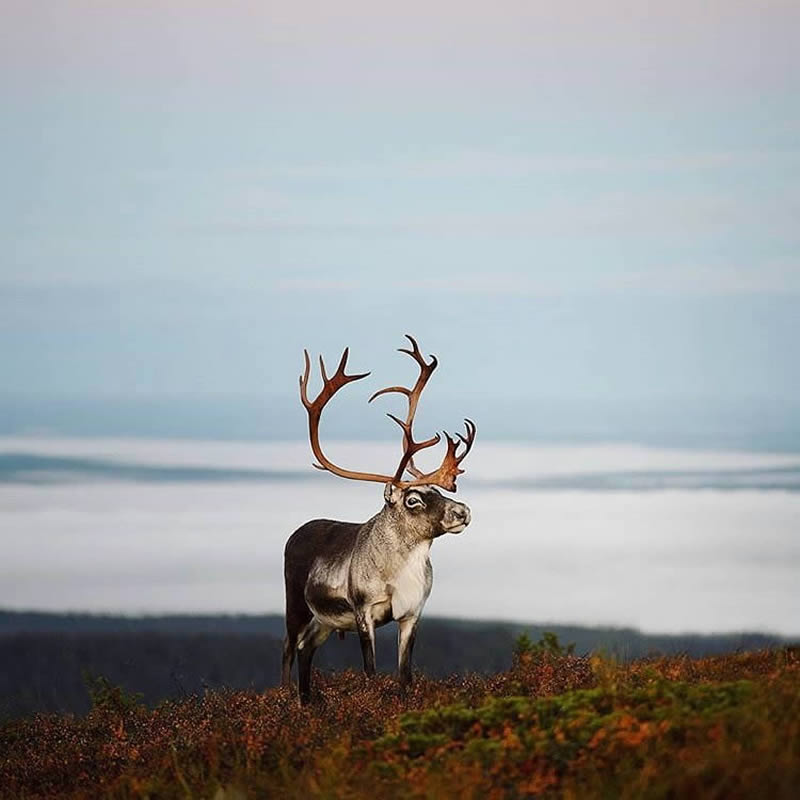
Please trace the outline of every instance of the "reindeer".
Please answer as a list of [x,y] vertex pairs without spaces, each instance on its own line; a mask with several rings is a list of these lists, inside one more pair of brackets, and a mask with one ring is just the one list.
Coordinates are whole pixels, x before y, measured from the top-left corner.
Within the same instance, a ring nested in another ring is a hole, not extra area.
[[338,467],[323,454],[319,439],[319,423],[324,406],[344,385],[367,377],[370,373],[351,375],[345,373],[349,351],[346,347],[335,374],[328,378],[322,356],[319,363],[324,386],[314,401],[308,399],[307,390],[311,367],[308,352],[304,350],[305,368],[300,380],[300,398],[308,413],[310,445],[317,461],[314,467],[348,479],[384,483],[384,507],[364,524],[321,519],[305,523],[291,535],[285,546],[286,634],[283,651],[282,684],[290,686],[292,665],[297,654],[300,703],[308,704],[311,693],[311,665],[315,650],[336,630],[343,639],[345,630],[358,632],[366,675],[375,674],[375,628],[396,620],[398,627],[398,672],[401,685],[407,687],[412,681],[411,657],[419,619],[432,587],[432,570],[429,553],[433,540],[444,533],[461,533],[471,521],[470,508],[443,495],[436,487],[455,493],[457,476],[464,471],[458,467],[471,448],[477,431],[473,421],[465,420],[466,435],[456,434],[456,440],[446,432],[447,449],[440,467],[426,474],[414,465],[414,455],[441,442],[439,433],[424,441],[415,440],[412,428],[420,395],[438,362],[434,355],[426,362],[414,338],[407,334],[412,349],[399,348],[415,360],[421,373],[412,389],[395,385],[375,392],[368,401],[386,393],[400,393],[408,399],[406,420],[387,414],[403,430],[403,453],[394,475],[358,472]]

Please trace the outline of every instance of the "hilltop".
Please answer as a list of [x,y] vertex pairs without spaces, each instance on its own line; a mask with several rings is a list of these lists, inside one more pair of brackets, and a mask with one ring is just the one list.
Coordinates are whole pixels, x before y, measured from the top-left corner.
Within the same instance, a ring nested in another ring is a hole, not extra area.
[[293,692],[278,688],[261,691],[210,690],[148,709],[135,697],[99,678],[90,687],[94,706],[86,716],[46,715],[6,723],[0,730],[0,783],[5,797],[47,798],[144,797],[206,797],[220,800],[249,797],[445,798],[592,797],[657,797],[794,798],[800,775],[800,650],[784,648],[697,659],[681,656],[622,661],[599,655],[578,656],[560,646],[552,635],[535,644],[521,636],[510,669],[488,676],[419,677],[407,693],[387,674],[368,681],[359,673],[318,674],[315,703],[300,709]]

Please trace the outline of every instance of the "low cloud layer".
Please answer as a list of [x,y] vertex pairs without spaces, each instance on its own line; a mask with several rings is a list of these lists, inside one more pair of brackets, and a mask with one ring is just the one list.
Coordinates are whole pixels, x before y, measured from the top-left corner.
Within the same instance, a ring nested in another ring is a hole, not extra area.
[[[502,489],[486,486],[492,476],[602,474],[611,467],[639,474],[653,469],[776,469],[796,462],[796,457],[756,454],[687,452],[628,447],[519,447],[484,443],[474,454],[457,496],[471,505],[474,521],[463,535],[442,537],[432,548],[436,580],[428,611],[438,615],[517,620],[633,625],[651,631],[769,631],[797,635],[796,588],[800,579],[800,554],[796,534],[800,492],[744,490],[588,491],[577,488]],[[281,551],[288,535],[311,517],[366,520],[381,506],[381,487],[323,476],[314,482],[170,482],[102,481],[0,486],[0,607],[105,612],[281,612],[283,603]],[[298,468],[307,461],[307,445],[206,443],[87,441],[72,444],[73,456],[126,454],[131,463],[216,464],[221,467],[279,463]],[[373,457],[380,464],[397,453],[390,445],[337,444],[337,456],[360,467]],[[54,456],[68,451],[69,441],[41,442],[40,450]],[[4,441],[5,449],[19,448],[21,441]]]

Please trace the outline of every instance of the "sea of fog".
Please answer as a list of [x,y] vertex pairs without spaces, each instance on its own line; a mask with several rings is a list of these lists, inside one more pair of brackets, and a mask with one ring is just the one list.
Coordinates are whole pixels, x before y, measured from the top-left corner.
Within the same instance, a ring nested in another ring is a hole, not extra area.
[[[436,583],[425,613],[446,616],[634,626],[656,632],[757,630],[800,635],[800,455],[659,449],[623,444],[560,446],[479,442],[466,462],[457,497],[472,506],[473,523],[463,534],[442,537],[432,547]],[[303,522],[316,516],[363,521],[381,508],[381,486],[347,481],[311,469],[308,443],[0,437],[0,608],[127,613],[196,612],[281,612],[283,602],[281,550],[288,535]],[[327,449],[334,461],[354,468],[386,472],[397,462],[396,443],[332,442]]]

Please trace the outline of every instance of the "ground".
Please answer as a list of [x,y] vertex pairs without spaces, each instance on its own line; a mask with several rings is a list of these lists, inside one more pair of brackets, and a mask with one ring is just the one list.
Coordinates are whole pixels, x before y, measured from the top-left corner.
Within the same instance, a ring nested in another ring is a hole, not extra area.
[[219,800],[249,797],[436,798],[603,797],[794,798],[800,777],[800,652],[791,648],[743,653],[704,659],[681,657],[643,659],[624,664],[600,655],[574,656],[549,639],[536,644],[522,639],[511,670],[487,677],[473,676],[431,680],[419,676],[411,690],[403,691],[392,676],[380,675],[370,681],[359,673],[316,674],[318,688],[312,706],[301,709],[292,690],[272,689],[262,693],[214,691],[147,709],[119,688],[97,679],[90,688],[95,706],[87,716],[43,715],[5,723],[0,730],[0,794],[3,798],[200,797]]

